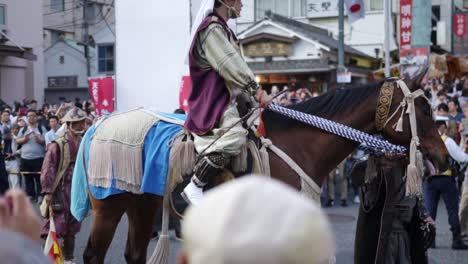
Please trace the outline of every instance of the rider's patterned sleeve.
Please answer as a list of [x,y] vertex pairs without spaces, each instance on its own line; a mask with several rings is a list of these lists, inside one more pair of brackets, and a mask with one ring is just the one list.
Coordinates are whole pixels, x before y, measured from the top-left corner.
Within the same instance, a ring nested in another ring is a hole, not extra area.
[[229,89],[237,88],[252,93],[259,87],[255,81],[255,76],[241,56],[239,52],[229,40],[226,32],[220,25],[212,24],[201,34],[202,47],[205,57],[208,62],[225,80]]

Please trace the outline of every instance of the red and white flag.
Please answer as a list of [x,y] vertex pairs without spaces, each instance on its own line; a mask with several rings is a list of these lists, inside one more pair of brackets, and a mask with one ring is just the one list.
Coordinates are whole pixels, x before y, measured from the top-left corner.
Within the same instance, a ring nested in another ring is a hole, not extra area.
[[64,259],[59,245],[56,233],[54,221],[52,216],[50,217],[49,230],[48,234],[44,248],[44,254],[48,256],[52,261],[52,263],[57,264],[62,264],[64,263]]
[[93,102],[95,107],[95,112],[98,117],[103,115],[107,115],[114,112],[115,104],[114,106],[115,98],[115,82],[114,77],[97,77],[95,78],[89,78],[89,91]]
[[353,23],[356,21],[365,17],[365,11],[364,0],[344,0],[346,10],[348,15],[348,19],[349,23]]

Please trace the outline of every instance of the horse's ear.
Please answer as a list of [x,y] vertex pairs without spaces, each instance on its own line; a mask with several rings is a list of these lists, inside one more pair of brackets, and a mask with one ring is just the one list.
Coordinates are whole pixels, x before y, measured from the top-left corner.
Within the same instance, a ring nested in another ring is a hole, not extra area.
[[422,83],[428,71],[427,70],[429,69],[425,68],[416,73],[415,77],[408,81],[409,90],[414,91],[418,89],[423,87]]

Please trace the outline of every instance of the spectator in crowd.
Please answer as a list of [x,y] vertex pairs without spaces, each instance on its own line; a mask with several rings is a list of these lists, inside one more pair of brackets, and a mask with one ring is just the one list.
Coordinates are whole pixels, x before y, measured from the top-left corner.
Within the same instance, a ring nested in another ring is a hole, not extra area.
[[313,97],[311,92],[307,89],[306,88],[302,88],[301,90],[300,88],[299,95],[300,101],[303,102]]
[[286,96],[282,96],[279,100],[279,104],[282,106],[288,106],[290,104],[287,97]]
[[447,105],[448,104],[442,103],[438,105],[436,109],[436,115],[439,116],[444,117],[448,117],[449,113],[448,114],[449,109]]
[[59,120],[57,116],[51,116],[48,121],[49,121],[50,130],[45,134],[45,143],[46,149],[49,144],[58,137],[58,132],[57,134],[59,127]]
[[[444,172],[439,172],[435,170],[433,165],[429,161],[425,161],[428,168],[428,176],[423,183],[423,186],[425,205],[429,212],[431,217],[435,220],[437,215],[437,209],[440,197],[442,197],[446,206],[450,225],[453,237],[452,242],[452,249],[460,250],[464,250],[468,249],[468,245],[465,245],[461,237],[461,228],[458,215],[459,207],[459,194],[456,182],[452,174],[452,170],[450,169]],[[448,121],[448,124],[444,121],[437,121],[438,129],[440,133],[451,158],[460,163],[468,162],[468,154],[464,153],[455,142],[454,139],[457,135],[458,131],[458,125],[453,121]]]
[[447,102],[447,96],[445,92],[443,91],[438,91],[436,95],[438,95],[434,98],[434,102],[433,107],[434,108],[443,103],[444,104],[448,103]]
[[11,129],[13,123],[11,121],[11,113],[7,110],[3,110],[1,116],[0,132],[3,133],[3,132],[5,128],[10,129]]
[[37,101],[35,100],[31,100],[29,105],[29,109],[35,110],[39,110],[38,109]]
[[458,100],[456,99],[450,99],[448,102],[448,114],[449,120],[452,120],[457,122],[460,123],[464,116],[463,115],[460,111],[459,113],[459,107]]
[[329,263],[334,257],[335,248],[332,233],[326,216],[314,202],[304,197],[297,191],[275,180],[258,176],[247,176],[235,181],[227,183],[207,193],[205,198],[195,207],[189,207],[182,224],[183,250],[179,257],[178,264],[225,263],[237,264],[290,263]]
[[458,99],[460,106],[462,109],[466,107],[468,107],[468,89],[464,90],[462,90],[461,95]]
[[0,195],[3,195],[9,188],[8,174],[7,173],[5,163],[5,155],[4,155],[2,150],[0,148]]
[[29,173],[26,176],[26,192],[31,197],[32,201],[36,202],[41,194],[40,176],[38,173],[41,169],[44,157],[45,149],[45,142],[44,135],[46,131],[45,127],[38,126],[37,119],[37,115],[36,111],[31,109],[27,113],[28,122],[29,124],[21,129],[16,143],[21,146],[21,171]]
[[20,171],[19,164],[19,157],[20,153],[17,147],[17,143],[16,142],[20,127],[16,124],[14,124],[10,132],[4,136],[4,143],[5,163],[6,169],[8,173],[8,177],[11,188],[20,188],[22,184],[22,176],[18,172]]
[[328,190],[328,201],[326,205],[326,207],[330,207],[334,205],[335,198],[335,182],[334,180],[337,173],[336,173],[338,170],[338,180],[336,184],[340,186],[340,190],[341,206],[345,207],[349,205],[347,204],[348,188],[348,183],[344,168],[345,163],[345,159],[338,165],[337,169],[331,171],[328,178],[327,182]]
[[40,224],[40,220],[33,207],[23,191],[16,189],[12,189],[7,192],[4,197],[0,197],[0,255],[1,263],[6,264],[28,264],[32,263],[39,264],[51,264],[50,259],[44,255],[43,250],[39,241]]
[[20,118],[17,122],[18,126],[21,128],[23,128],[27,126],[27,122],[22,118]]

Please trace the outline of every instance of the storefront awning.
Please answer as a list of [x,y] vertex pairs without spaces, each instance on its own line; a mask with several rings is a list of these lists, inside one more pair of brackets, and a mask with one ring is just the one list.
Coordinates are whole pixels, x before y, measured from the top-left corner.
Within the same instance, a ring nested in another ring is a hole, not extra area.
[[329,72],[337,68],[333,66],[316,59],[311,60],[287,60],[283,61],[261,62],[249,62],[248,64],[249,66],[255,74],[293,74],[321,72]]
[[6,45],[0,44],[0,57],[6,57],[11,56],[33,61],[37,60],[37,56],[32,53],[31,49],[13,46]]

